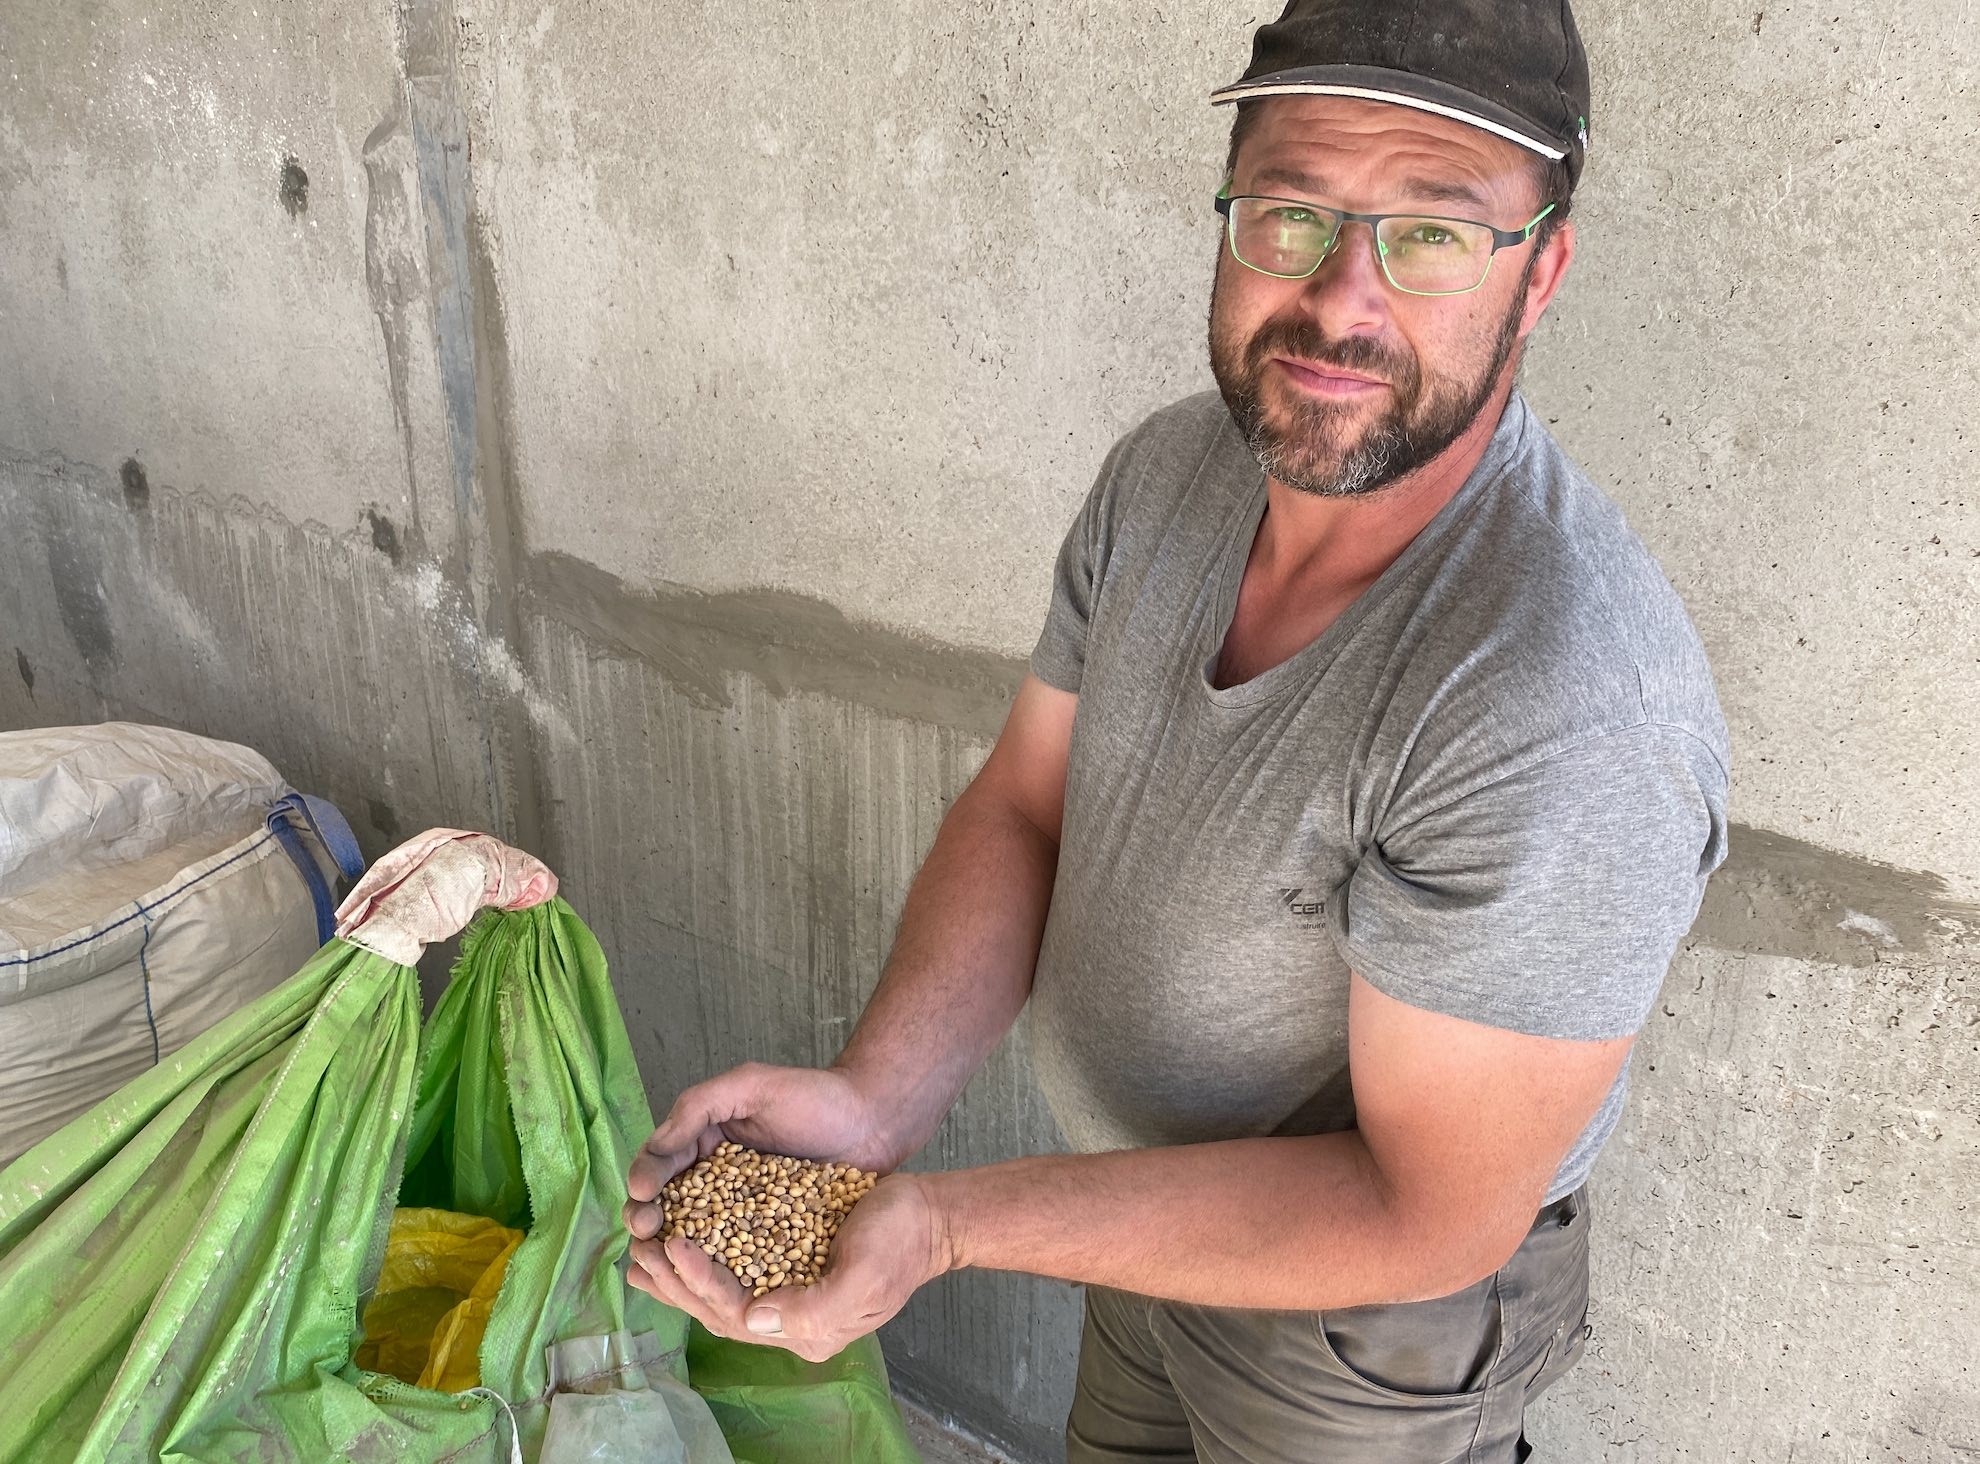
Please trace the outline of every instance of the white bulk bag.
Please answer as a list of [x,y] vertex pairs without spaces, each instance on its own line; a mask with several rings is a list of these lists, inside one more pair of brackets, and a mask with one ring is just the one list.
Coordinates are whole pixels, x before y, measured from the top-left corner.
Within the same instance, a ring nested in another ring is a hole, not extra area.
[[330,934],[333,881],[359,872],[355,843],[333,807],[293,793],[265,758],[245,747],[157,726],[110,723],[0,733],[0,1166],[210,1026],[295,973]]

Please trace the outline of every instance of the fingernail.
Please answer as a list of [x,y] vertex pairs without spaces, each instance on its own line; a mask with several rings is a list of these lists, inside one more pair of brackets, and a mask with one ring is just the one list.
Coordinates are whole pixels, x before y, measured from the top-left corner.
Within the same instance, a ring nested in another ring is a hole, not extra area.
[[774,1335],[782,1332],[780,1313],[773,1308],[764,1307],[751,1310],[746,1317],[746,1326],[751,1333],[762,1335]]

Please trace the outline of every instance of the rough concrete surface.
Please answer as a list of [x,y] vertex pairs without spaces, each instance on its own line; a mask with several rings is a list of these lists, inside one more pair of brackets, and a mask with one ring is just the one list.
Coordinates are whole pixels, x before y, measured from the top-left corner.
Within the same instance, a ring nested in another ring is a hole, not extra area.
[[[912,871],[994,737],[1044,606],[1053,552],[1108,443],[1154,405],[1206,382],[1201,340],[1225,122],[1201,98],[1242,67],[1255,11],[1105,4],[728,8],[618,0],[205,0],[172,8],[103,0],[0,13],[0,728],[135,716],[244,740],[349,812],[371,854],[431,823],[488,826],[547,855],[606,946],[654,1102],[736,1060],[829,1061],[877,977]],[[1543,1459],[1968,1461],[1980,1456],[1979,825],[1975,327],[1980,45],[1964,0],[1865,8],[1583,1],[1597,96],[1577,262],[1527,368],[1529,398],[1656,549],[1707,639],[1736,743],[1734,844],[1643,1041],[1630,1113],[1598,1172],[1595,1341],[1532,1422]],[[1055,1457],[1077,1343],[1077,1293],[1057,1284],[970,1273],[930,1287],[884,1335],[903,1389],[1026,1461]],[[1059,1142],[1029,1076],[1020,1025],[917,1163],[974,1164]]]
[[[586,485],[584,515],[534,511],[526,525],[533,547],[562,550],[632,580],[723,590],[778,586],[820,595],[854,617],[1016,655],[1028,650],[1044,605],[1051,555],[1107,444],[1153,406],[1209,383],[1200,348],[1204,273],[1215,252],[1220,121],[1200,98],[1249,45],[1234,18],[1115,4],[938,6],[894,0],[849,14],[824,5],[791,6],[743,24],[726,8],[674,6],[660,25],[637,7],[475,0],[462,7],[470,104],[486,115],[479,190],[503,240],[498,266],[520,381],[512,439],[526,478],[552,471]],[[659,138],[707,139],[706,146],[655,146]]]

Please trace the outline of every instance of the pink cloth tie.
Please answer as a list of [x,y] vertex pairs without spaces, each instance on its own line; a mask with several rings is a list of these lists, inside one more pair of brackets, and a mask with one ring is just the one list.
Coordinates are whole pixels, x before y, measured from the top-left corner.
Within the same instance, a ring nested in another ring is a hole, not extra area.
[[557,877],[541,861],[484,833],[434,828],[398,846],[373,864],[338,908],[336,935],[401,964],[414,965],[426,945],[458,935],[481,908],[523,909],[545,902],[557,894]]

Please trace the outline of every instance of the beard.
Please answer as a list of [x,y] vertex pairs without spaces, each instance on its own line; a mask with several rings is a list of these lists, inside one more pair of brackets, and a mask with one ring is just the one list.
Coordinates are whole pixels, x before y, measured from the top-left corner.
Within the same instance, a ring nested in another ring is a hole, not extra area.
[[[1365,336],[1330,339],[1305,311],[1273,317],[1248,340],[1241,340],[1218,320],[1222,273],[1212,295],[1209,337],[1212,371],[1229,413],[1266,474],[1290,488],[1319,496],[1344,497],[1375,493],[1437,458],[1473,425],[1495,391],[1502,370],[1518,346],[1524,287],[1496,330],[1488,362],[1474,379],[1425,384],[1418,359],[1406,345]],[[1357,405],[1299,396],[1281,419],[1275,419],[1264,400],[1265,376],[1273,357],[1281,355],[1377,378],[1389,384],[1389,402],[1382,414],[1356,433]]]

